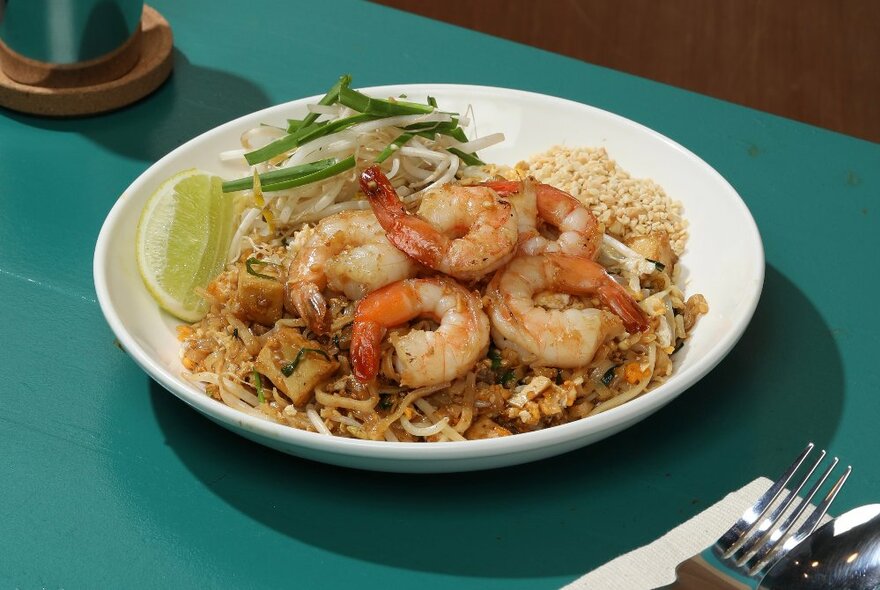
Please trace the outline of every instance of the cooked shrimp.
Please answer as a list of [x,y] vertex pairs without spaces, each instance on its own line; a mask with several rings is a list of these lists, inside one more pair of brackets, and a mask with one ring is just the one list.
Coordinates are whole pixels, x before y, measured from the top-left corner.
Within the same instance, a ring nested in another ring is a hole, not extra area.
[[401,386],[416,387],[445,383],[464,375],[487,353],[489,339],[489,321],[482,309],[480,298],[449,278],[437,277],[421,279],[409,279],[391,284],[373,292],[359,302],[356,312],[350,348],[352,368],[357,379],[365,383],[377,376],[381,358],[381,343],[388,329],[419,317],[427,317],[439,323],[437,330],[413,330],[390,341],[395,350],[394,367],[399,374]]
[[327,288],[343,293],[351,300],[359,299],[369,292],[387,284],[416,275],[417,265],[387,240],[383,229],[370,211],[344,211],[323,219],[315,227],[311,236],[291,262],[287,273],[285,305],[289,312],[299,315],[316,334],[325,334],[328,330],[329,315],[323,291]]
[[[620,334],[624,324],[628,331],[635,332],[647,328],[646,315],[625,290],[612,279],[599,264],[585,258],[549,253],[538,257],[526,256],[515,258],[506,268],[495,275],[487,288],[493,341],[501,348],[514,349],[525,363],[563,368],[573,368],[588,365],[600,344],[607,338]],[[580,309],[550,310],[534,305],[533,296],[543,291],[555,291],[578,295],[595,294],[618,315],[594,308]]]
[[360,184],[390,241],[401,250],[428,267],[463,280],[476,280],[501,267],[513,256],[518,237],[516,213],[510,203],[487,187],[447,184],[424,196],[417,215],[409,213],[399,199],[393,187],[378,167],[374,166],[362,172]]
[[[602,233],[597,220],[590,210],[569,194],[550,185],[529,181],[491,181],[483,184],[509,200],[515,206],[519,219],[519,254],[537,255],[547,252],[557,252],[594,259],[602,240]],[[538,233],[538,219],[550,224],[560,232],[557,240],[551,240]]]

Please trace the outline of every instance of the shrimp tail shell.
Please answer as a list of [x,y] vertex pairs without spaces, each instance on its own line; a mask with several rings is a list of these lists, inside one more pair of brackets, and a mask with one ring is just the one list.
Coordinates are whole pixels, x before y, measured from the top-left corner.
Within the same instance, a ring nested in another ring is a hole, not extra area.
[[443,257],[444,249],[440,246],[448,243],[444,236],[422,219],[406,211],[393,186],[378,166],[372,166],[362,172],[360,179],[360,187],[368,199],[379,223],[386,231],[388,240],[403,252],[421,263],[432,266]]
[[641,332],[647,329],[648,325],[646,316],[644,312],[622,287],[612,281],[599,287],[598,294],[601,300],[606,303],[623,322],[628,332],[632,333]]
[[320,335],[327,334],[329,330],[329,315],[327,303],[319,287],[314,283],[302,281],[297,283],[287,283],[287,305],[288,311],[295,311],[307,324],[312,331]]
[[373,380],[378,375],[381,357],[381,342],[387,330],[377,322],[367,321],[354,322],[350,347],[352,370],[357,380],[363,383]]

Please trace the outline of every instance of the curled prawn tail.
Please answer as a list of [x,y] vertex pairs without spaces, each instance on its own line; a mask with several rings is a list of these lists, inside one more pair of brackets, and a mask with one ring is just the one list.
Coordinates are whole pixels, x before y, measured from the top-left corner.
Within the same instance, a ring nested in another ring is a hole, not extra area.
[[319,287],[315,283],[304,281],[287,284],[287,297],[284,305],[291,313],[295,313],[304,320],[312,331],[319,335],[329,334],[329,326],[330,320],[327,303]]
[[615,312],[623,321],[625,327],[629,333],[641,332],[647,329],[648,325],[647,318],[644,312],[641,308],[623,287],[609,277],[609,282],[601,284],[598,289],[598,297]]
[[553,280],[556,285],[571,293],[596,293],[602,302],[606,304],[622,320],[627,331],[631,333],[644,331],[648,326],[647,316],[630,294],[609,275],[601,265],[586,258],[555,253],[545,254],[545,258],[553,268]]
[[377,322],[362,320],[354,323],[352,331],[350,350],[350,357],[353,373],[358,381],[365,383],[374,379],[378,375],[381,357],[381,343],[387,330]]
[[387,234],[389,241],[406,254],[424,264],[433,267],[442,257],[445,250],[443,246],[448,244],[448,239],[425,221],[407,211],[398,197],[394,187],[379,167],[374,165],[363,171],[360,178],[360,187],[367,197],[377,219]]
[[350,356],[353,372],[358,381],[365,383],[377,377],[381,358],[381,344],[389,326],[399,325],[411,319],[412,315],[411,311],[416,304],[413,288],[414,279],[405,279],[385,286],[369,294],[358,302],[353,323],[350,350]]

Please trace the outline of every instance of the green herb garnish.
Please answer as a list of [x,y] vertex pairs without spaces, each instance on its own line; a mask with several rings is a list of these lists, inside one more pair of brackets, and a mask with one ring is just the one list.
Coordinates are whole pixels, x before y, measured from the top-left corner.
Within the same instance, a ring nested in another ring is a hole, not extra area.
[[292,133],[274,141],[259,149],[244,154],[245,159],[252,165],[266,161],[276,156],[280,155],[297,147],[302,143],[302,138],[312,133],[326,125],[326,122],[316,122],[318,123],[303,124]]
[[[318,104],[325,106],[328,106],[338,102],[340,93],[343,88],[348,88],[351,82],[351,76],[347,74],[342,76],[338,80],[319,101]],[[310,113],[301,121],[303,127],[312,123],[318,118],[319,114],[315,113]]]
[[456,148],[451,147],[446,149],[447,151],[459,157],[467,166],[484,165],[485,163],[478,158],[475,154],[470,154],[462,151]]
[[509,389],[512,381],[515,382],[516,378],[513,369],[509,369],[500,377],[499,382],[505,388]]
[[[336,158],[329,158],[314,162],[271,171],[259,175],[260,183],[261,187],[301,177],[324,169],[331,166],[336,162]],[[231,192],[253,188],[253,175],[222,183],[222,188],[223,192]]]
[[252,266],[261,265],[268,265],[273,263],[266,261],[262,261],[254,257],[251,257],[246,260],[245,264],[247,273],[252,275],[258,277],[270,280],[276,280],[276,278],[269,275],[263,274],[256,271]]
[[[259,149],[245,154],[245,158],[251,166],[286,152],[298,146],[304,137],[314,132],[316,128],[324,127],[326,123],[315,123],[320,114],[309,112],[303,120],[288,120],[288,135],[277,140]],[[350,75],[343,75],[337,82],[321,99],[318,104],[327,106],[338,102],[339,94],[343,88],[347,88],[351,81]]]
[[412,133],[405,132],[399,136],[393,141],[379,154],[375,160],[375,163],[382,163],[384,161],[413,137]]
[[454,130],[458,128],[458,118],[453,113],[449,113],[452,118],[452,121],[430,121],[410,124],[404,128],[407,131],[422,132],[433,131],[449,135],[454,132]]
[[387,393],[380,393],[380,400],[378,404],[378,408],[385,410],[390,409],[393,405],[393,399],[392,401],[393,394]]
[[323,136],[332,134],[350,127],[359,123],[371,121],[382,118],[378,116],[369,114],[360,114],[327,122],[319,128],[312,128],[309,132],[302,136],[299,144],[304,144]]
[[390,116],[420,114],[427,114],[434,111],[434,106],[404,101],[395,101],[372,98],[348,87],[339,89],[339,102],[361,113],[385,117]]
[[261,376],[255,369],[252,373],[252,378],[255,384],[255,387],[258,395],[258,399],[260,403],[265,403],[264,393],[261,378]]
[[648,258],[646,258],[646,260],[654,264],[656,269],[656,270],[661,272],[665,269],[665,265],[662,263],[658,261]]
[[325,357],[329,362],[330,356],[325,351],[318,349],[303,347],[298,352],[293,360],[281,368],[281,372],[285,377],[289,377],[294,373],[301,361],[305,353],[309,352],[319,354]]
[[354,155],[314,172],[307,174],[288,180],[279,182],[275,182],[262,186],[263,192],[267,192],[276,191],[301,186],[329,178],[354,167],[356,163]]
[[493,347],[489,349],[488,355],[487,355],[491,362],[491,368],[494,372],[500,370],[502,365],[501,362],[502,361],[500,351],[496,348]]

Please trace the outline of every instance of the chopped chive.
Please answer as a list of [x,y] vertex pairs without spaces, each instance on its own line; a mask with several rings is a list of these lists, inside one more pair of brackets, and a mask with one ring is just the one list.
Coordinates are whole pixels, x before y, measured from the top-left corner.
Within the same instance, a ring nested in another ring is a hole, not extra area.
[[412,131],[421,131],[439,129],[443,129],[450,131],[458,126],[458,119],[451,113],[449,115],[453,117],[451,121],[428,121],[416,123],[413,123],[403,128]]
[[430,121],[418,123],[414,123],[404,127],[405,130],[410,131],[430,131],[435,130],[439,132],[444,132],[451,133],[454,129],[458,128],[458,119],[451,113],[452,121]]
[[499,382],[502,386],[509,389],[510,382],[516,380],[515,375],[513,370],[509,369],[500,377]]
[[606,371],[603,375],[601,379],[602,384],[608,387],[611,383],[615,376],[615,373],[617,366],[613,366]]
[[427,96],[427,103],[432,106],[436,109],[438,105],[437,106],[437,102],[435,98],[431,96]]
[[492,347],[489,351],[487,356],[491,361],[491,368],[494,372],[498,370],[502,367],[501,360],[501,355],[499,349]]
[[467,166],[483,165],[486,164],[473,154],[466,153],[456,148],[451,147],[446,150],[459,157]]
[[[271,171],[259,175],[260,183],[262,186],[300,177],[313,172],[318,171],[333,165],[337,160],[333,158],[329,158],[314,162]],[[234,180],[225,182],[222,185],[223,192],[231,192],[250,189],[253,188],[253,177],[249,176]]]
[[359,114],[328,122],[319,127],[312,127],[309,132],[301,136],[296,145],[302,145],[319,138],[347,128],[359,123],[375,120],[381,118],[377,115],[365,114]]
[[458,120],[454,113],[450,113],[453,117],[452,121],[446,122],[436,122],[416,123],[405,127],[406,130],[413,131],[429,140],[433,140],[436,134],[440,134],[449,136],[462,143],[469,141],[462,128],[458,124]]
[[301,186],[329,178],[347,170],[355,167],[355,156],[350,156],[343,160],[339,161],[334,164],[318,170],[314,172],[283,181],[270,183],[262,186],[263,192],[267,192],[276,191]]
[[276,280],[275,277],[257,272],[252,266],[258,265],[262,265],[273,264],[266,261],[262,261],[254,257],[252,257],[247,259],[245,264],[247,273],[252,275],[258,277],[271,280]]
[[251,166],[268,160],[274,157],[284,153],[300,145],[300,140],[305,136],[326,125],[326,122],[313,122],[308,124],[304,124],[288,135],[274,141],[259,149],[244,154],[245,158]]
[[413,137],[413,133],[404,133],[399,136],[387,146],[383,150],[375,159],[375,163],[382,163],[384,161]]
[[393,405],[392,394],[388,393],[380,393],[380,400],[377,406],[381,409],[390,409]]
[[285,377],[289,377],[294,373],[301,361],[305,353],[308,352],[319,354],[325,357],[329,362],[330,356],[325,351],[318,349],[302,347],[298,352],[292,361],[281,368],[281,372]]
[[260,375],[255,369],[252,373],[252,377],[255,383],[255,387],[258,395],[258,399],[260,403],[265,403],[264,393]]
[[404,101],[394,101],[372,98],[348,87],[339,89],[339,102],[361,113],[382,116],[389,116],[419,114],[425,114],[433,112],[434,106]]
[[646,258],[646,260],[654,264],[657,271],[661,272],[665,270],[665,265],[662,263],[658,261],[648,258]]
[[463,130],[459,127],[455,127],[447,133],[443,133],[452,137],[458,141],[464,143],[468,141],[468,139]]
[[[339,96],[342,89],[347,88],[351,82],[351,76],[346,74],[340,77],[339,79],[318,102],[319,105],[327,106],[338,102]],[[320,114],[309,112],[302,121],[300,127],[306,126],[317,120]],[[288,131],[292,132],[289,124]]]
[[[250,165],[255,165],[297,147],[302,137],[314,132],[316,128],[325,126],[326,122],[316,123],[319,113],[308,113],[304,119],[298,121],[293,119],[288,120],[288,135],[277,140],[259,149],[245,154],[246,159]],[[347,88],[351,81],[350,75],[343,75],[337,82],[318,102],[322,105],[330,105],[338,102],[340,90]]]

